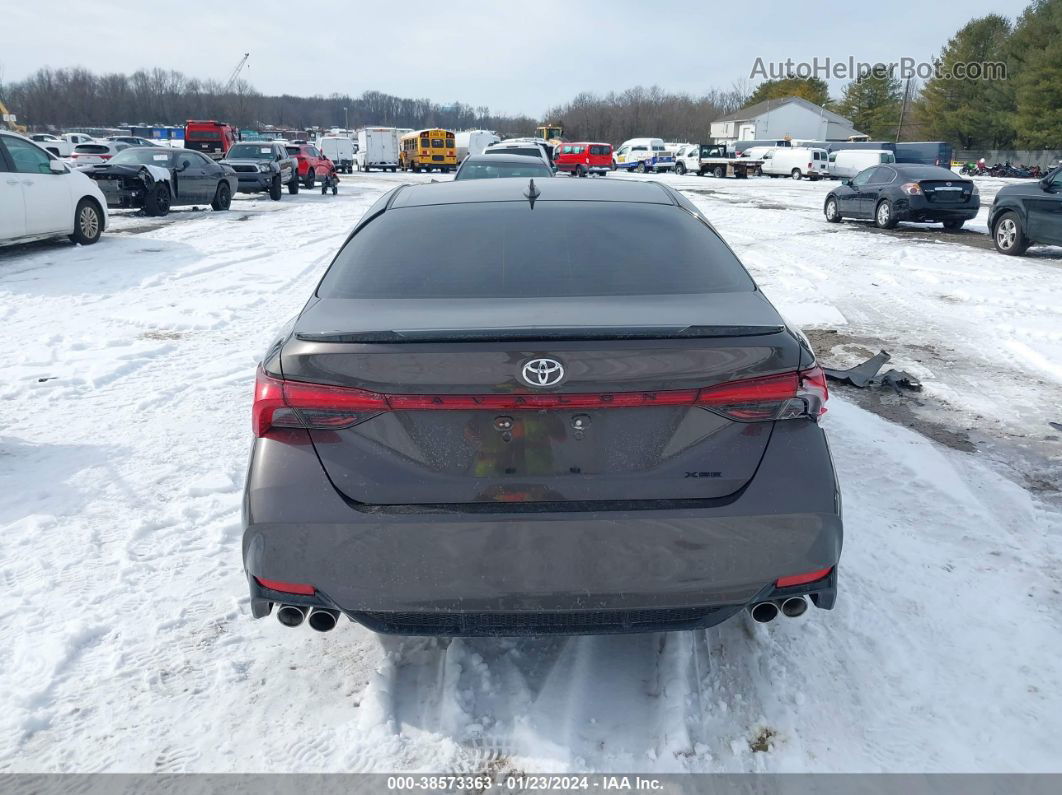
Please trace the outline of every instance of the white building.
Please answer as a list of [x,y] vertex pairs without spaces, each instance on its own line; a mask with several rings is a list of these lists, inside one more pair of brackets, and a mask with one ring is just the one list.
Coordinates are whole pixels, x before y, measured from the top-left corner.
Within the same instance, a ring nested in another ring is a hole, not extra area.
[[726,143],[745,140],[796,139],[824,141],[844,141],[863,134],[853,128],[851,121],[800,97],[793,96],[784,98],[766,100],[740,109],[711,122],[711,137],[714,143]]

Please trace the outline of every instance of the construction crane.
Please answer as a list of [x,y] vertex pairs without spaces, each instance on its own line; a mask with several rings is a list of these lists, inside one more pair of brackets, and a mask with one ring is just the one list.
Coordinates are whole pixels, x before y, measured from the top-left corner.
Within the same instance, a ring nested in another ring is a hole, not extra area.
[[9,129],[15,132],[22,133],[27,132],[27,128],[23,125],[16,124],[17,118],[14,114],[10,113],[4,102],[0,101],[0,129]]
[[241,72],[245,66],[249,57],[249,52],[243,54],[243,56],[230,75],[224,87],[224,93],[230,91],[235,84]]

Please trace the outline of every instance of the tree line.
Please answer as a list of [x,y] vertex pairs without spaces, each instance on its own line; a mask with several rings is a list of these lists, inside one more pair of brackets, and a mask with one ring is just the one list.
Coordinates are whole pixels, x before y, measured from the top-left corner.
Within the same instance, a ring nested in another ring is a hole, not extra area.
[[[738,81],[727,90],[713,89],[697,96],[641,86],[602,95],[583,92],[565,103],[547,109],[542,121],[563,123],[568,138],[617,142],[647,133],[670,140],[706,141],[712,121],[749,103],[795,95],[827,107],[845,117],[874,140],[945,140],[966,149],[1062,148],[1062,0],[1034,0],[1013,24],[997,13],[970,20],[953,35],[934,60],[942,75],[903,83],[896,74],[871,74],[852,79],[834,101],[824,80],[792,76],[763,82],[754,88],[746,81]],[[540,120],[491,113],[490,108],[398,97],[371,90],[360,95],[302,96],[261,94],[243,80],[230,87],[164,69],[140,70],[131,74],[97,74],[82,68],[42,69],[22,80],[0,86],[0,99],[34,129],[115,126],[121,123],[178,124],[190,118],[218,118],[251,130],[267,126],[297,129],[363,126],[373,124],[415,128],[488,129],[511,135],[530,135]],[[957,63],[1004,63],[1006,80],[947,79]]]

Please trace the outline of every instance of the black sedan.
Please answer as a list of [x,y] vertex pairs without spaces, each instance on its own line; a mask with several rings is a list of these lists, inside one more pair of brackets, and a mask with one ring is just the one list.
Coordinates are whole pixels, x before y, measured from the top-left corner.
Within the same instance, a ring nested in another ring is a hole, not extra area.
[[228,210],[238,185],[236,173],[229,167],[221,165],[197,152],[169,147],[135,147],[117,154],[107,162],[80,169],[89,177],[97,182],[110,208],[143,209],[146,214],[156,216],[166,215],[172,206],[208,204],[216,211]]
[[555,176],[552,170],[541,157],[511,154],[501,155],[470,155],[460,164],[454,180],[505,178],[542,178]]
[[867,168],[829,193],[823,206],[827,221],[835,223],[845,218],[870,219],[880,228],[894,228],[899,221],[922,222],[942,222],[946,228],[956,230],[977,215],[980,207],[980,197],[976,186],[971,180],[962,178],[945,168],[915,164],[888,164]]

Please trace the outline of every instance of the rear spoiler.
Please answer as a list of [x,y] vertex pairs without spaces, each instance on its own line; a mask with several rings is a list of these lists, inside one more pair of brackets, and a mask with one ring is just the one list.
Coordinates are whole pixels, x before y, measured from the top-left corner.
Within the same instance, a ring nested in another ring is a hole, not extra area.
[[653,340],[744,337],[772,335],[784,331],[783,325],[692,325],[683,327],[574,327],[570,328],[546,327],[479,329],[436,329],[347,332],[297,332],[295,338],[305,342],[383,344],[443,342],[515,342],[520,341]]

